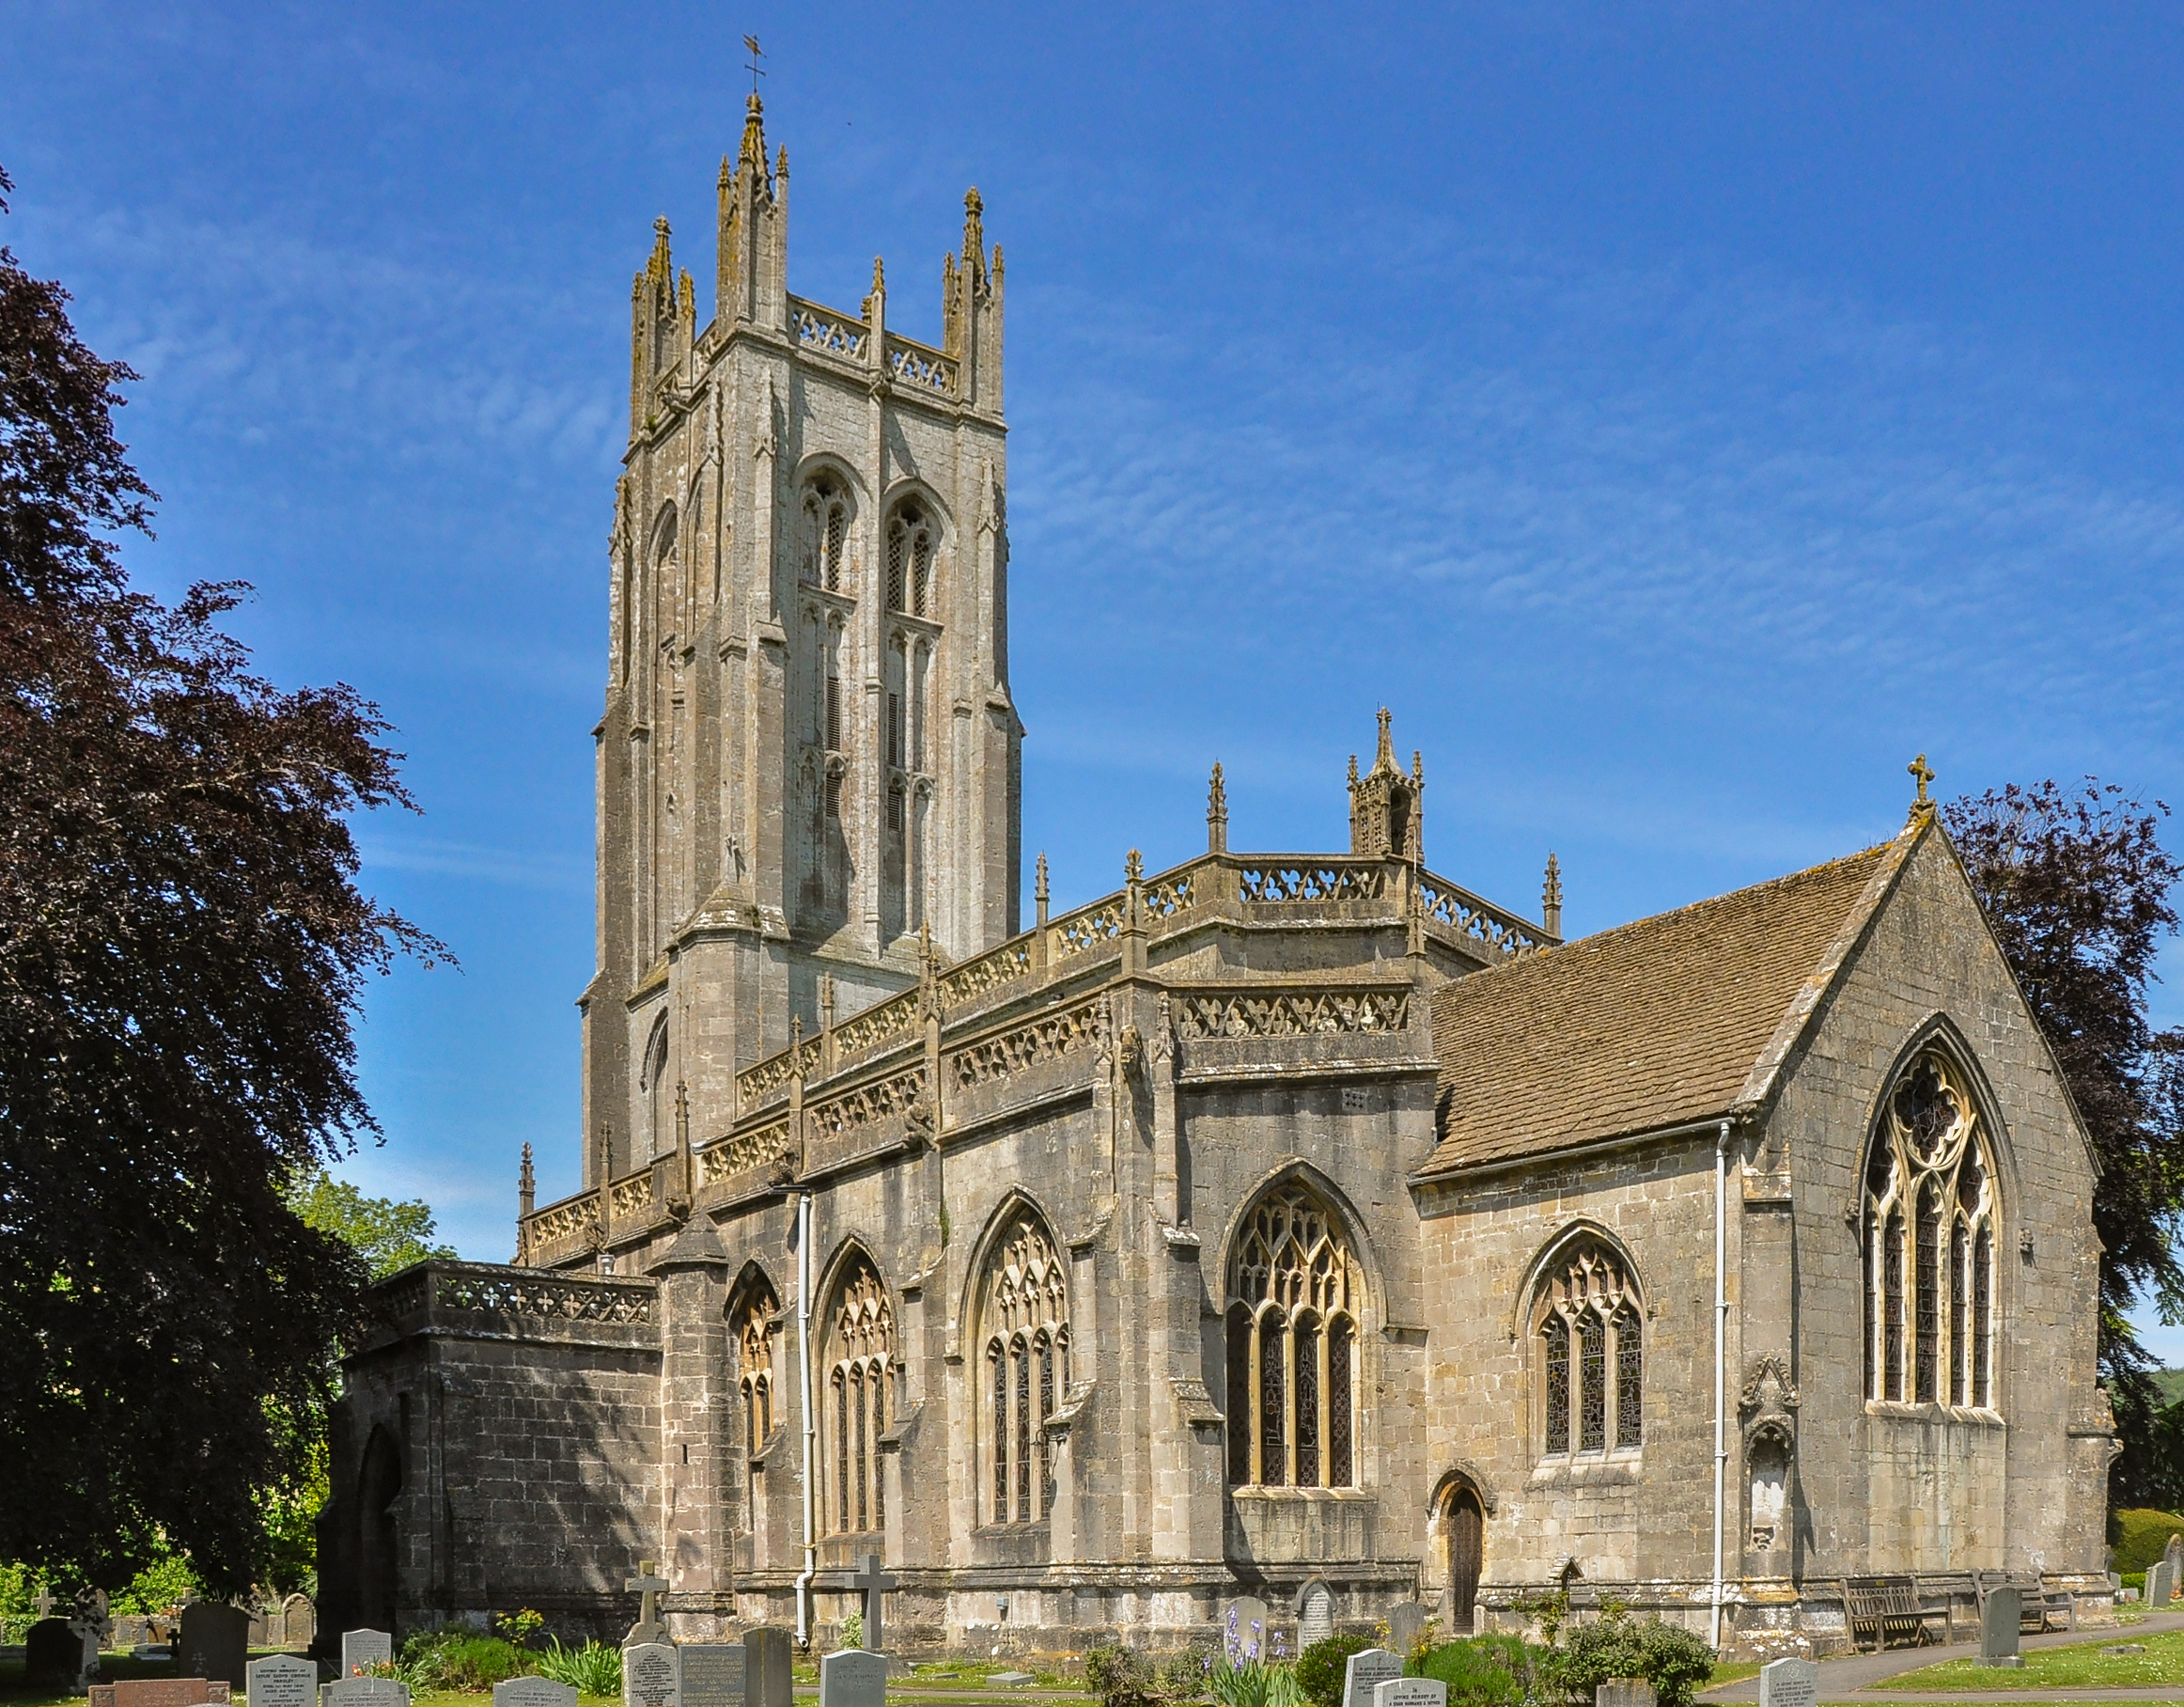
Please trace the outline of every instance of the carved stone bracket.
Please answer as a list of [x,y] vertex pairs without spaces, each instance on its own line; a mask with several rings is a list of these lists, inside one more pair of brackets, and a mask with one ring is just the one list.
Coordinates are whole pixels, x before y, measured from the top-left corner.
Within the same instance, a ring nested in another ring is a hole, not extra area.
[[1801,1402],[1783,1357],[1770,1353],[1757,1359],[1738,1399],[1747,1449],[1766,1440],[1773,1440],[1787,1453],[1795,1449],[1796,1415]]

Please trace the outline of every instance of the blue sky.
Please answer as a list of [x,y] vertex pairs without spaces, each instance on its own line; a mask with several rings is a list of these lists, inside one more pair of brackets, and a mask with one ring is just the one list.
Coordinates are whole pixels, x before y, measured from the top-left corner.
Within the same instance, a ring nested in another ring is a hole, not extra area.
[[664,212],[682,265],[709,279],[713,177],[741,125],[743,31],[765,41],[769,134],[791,153],[791,288],[850,307],[885,255],[892,325],[937,338],[940,265],[974,181],[1007,258],[1015,690],[1025,719],[1025,850],[1051,853],[1058,905],[1113,887],[1130,844],[1159,868],[1200,846],[1205,770],[1225,761],[1238,847],[1340,846],[1343,767],[1384,701],[1427,762],[1427,855],[1437,869],[1530,912],[1550,846],[1567,869],[1569,928],[1592,930],[1864,846],[1902,822],[1911,754],[1927,751],[1946,793],[2080,773],[2179,798],[2184,296],[2184,13],[2162,8],[1732,5],[1296,8],[101,6],[6,1],[0,8],[0,156],[19,184],[4,241],[71,289],[88,338],[142,371],[123,429],[163,502],[158,540],[129,551],[148,585],[242,575],[259,589],[240,628],[275,678],[352,681],[395,721],[424,814],[366,823],[370,885],[458,950],[461,971],[401,972],[372,991],[362,1034],[366,1083],[388,1136],[348,1170],[370,1189],[428,1197],[466,1255],[507,1255],[517,1148],[532,1140],[549,1198],[576,1179],[576,994],[590,972],[590,741],[604,676],[605,539],[626,403],[628,284]]

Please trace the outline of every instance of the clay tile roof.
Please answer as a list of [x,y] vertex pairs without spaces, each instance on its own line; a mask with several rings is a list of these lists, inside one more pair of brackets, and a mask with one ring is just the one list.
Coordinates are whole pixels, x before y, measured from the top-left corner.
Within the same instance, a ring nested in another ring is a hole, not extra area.
[[1784,1054],[1918,836],[1909,831],[1893,841],[1837,861],[1603,932],[1458,979],[1433,992],[1431,1009],[1442,1106],[1440,1142],[1420,1173],[1427,1175],[1652,1131],[1728,1114],[1763,1095]]

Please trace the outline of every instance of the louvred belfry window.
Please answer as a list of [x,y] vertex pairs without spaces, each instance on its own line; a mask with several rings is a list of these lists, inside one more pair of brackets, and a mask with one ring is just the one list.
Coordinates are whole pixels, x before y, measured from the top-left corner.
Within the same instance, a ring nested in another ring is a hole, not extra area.
[[1993,1167],[1980,1117],[1962,1073],[1942,1049],[1928,1048],[1914,1056],[1885,1097],[1867,1154],[1860,1221],[1864,1245],[1864,1370],[1868,1400],[1995,1408],[1992,1346],[1996,1198]]
[[1553,1258],[1534,1299],[1531,1317],[1538,1390],[1539,1450],[1547,1458],[1637,1449],[1644,1438],[1644,1313],[1627,1261],[1601,1240],[1588,1235],[1568,1246]]
[[1249,1214],[1230,1264],[1227,1356],[1228,1480],[1232,1485],[1268,1488],[1355,1486],[1357,1321],[1363,1303],[1363,1274],[1338,1219],[1311,1189],[1293,1182],[1269,1190]]
[[1027,1209],[1019,1213],[995,1246],[987,1270],[983,1323],[990,1430],[982,1448],[988,1474],[982,1479],[991,1491],[985,1521],[997,1524],[1032,1522],[1048,1514],[1053,1496],[1052,1451],[1045,1424],[1066,1396],[1069,1379],[1069,1335],[1066,1269],[1042,1222]]

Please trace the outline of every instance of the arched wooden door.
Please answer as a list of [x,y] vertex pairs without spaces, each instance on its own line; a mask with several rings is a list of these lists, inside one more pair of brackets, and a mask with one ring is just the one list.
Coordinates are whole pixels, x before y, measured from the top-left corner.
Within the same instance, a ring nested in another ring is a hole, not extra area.
[[1452,1636],[1469,1635],[1483,1566],[1484,1512],[1475,1489],[1459,1482],[1449,1495],[1444,1526],[1448,1553],[1448,1577],[1451,1598]]

